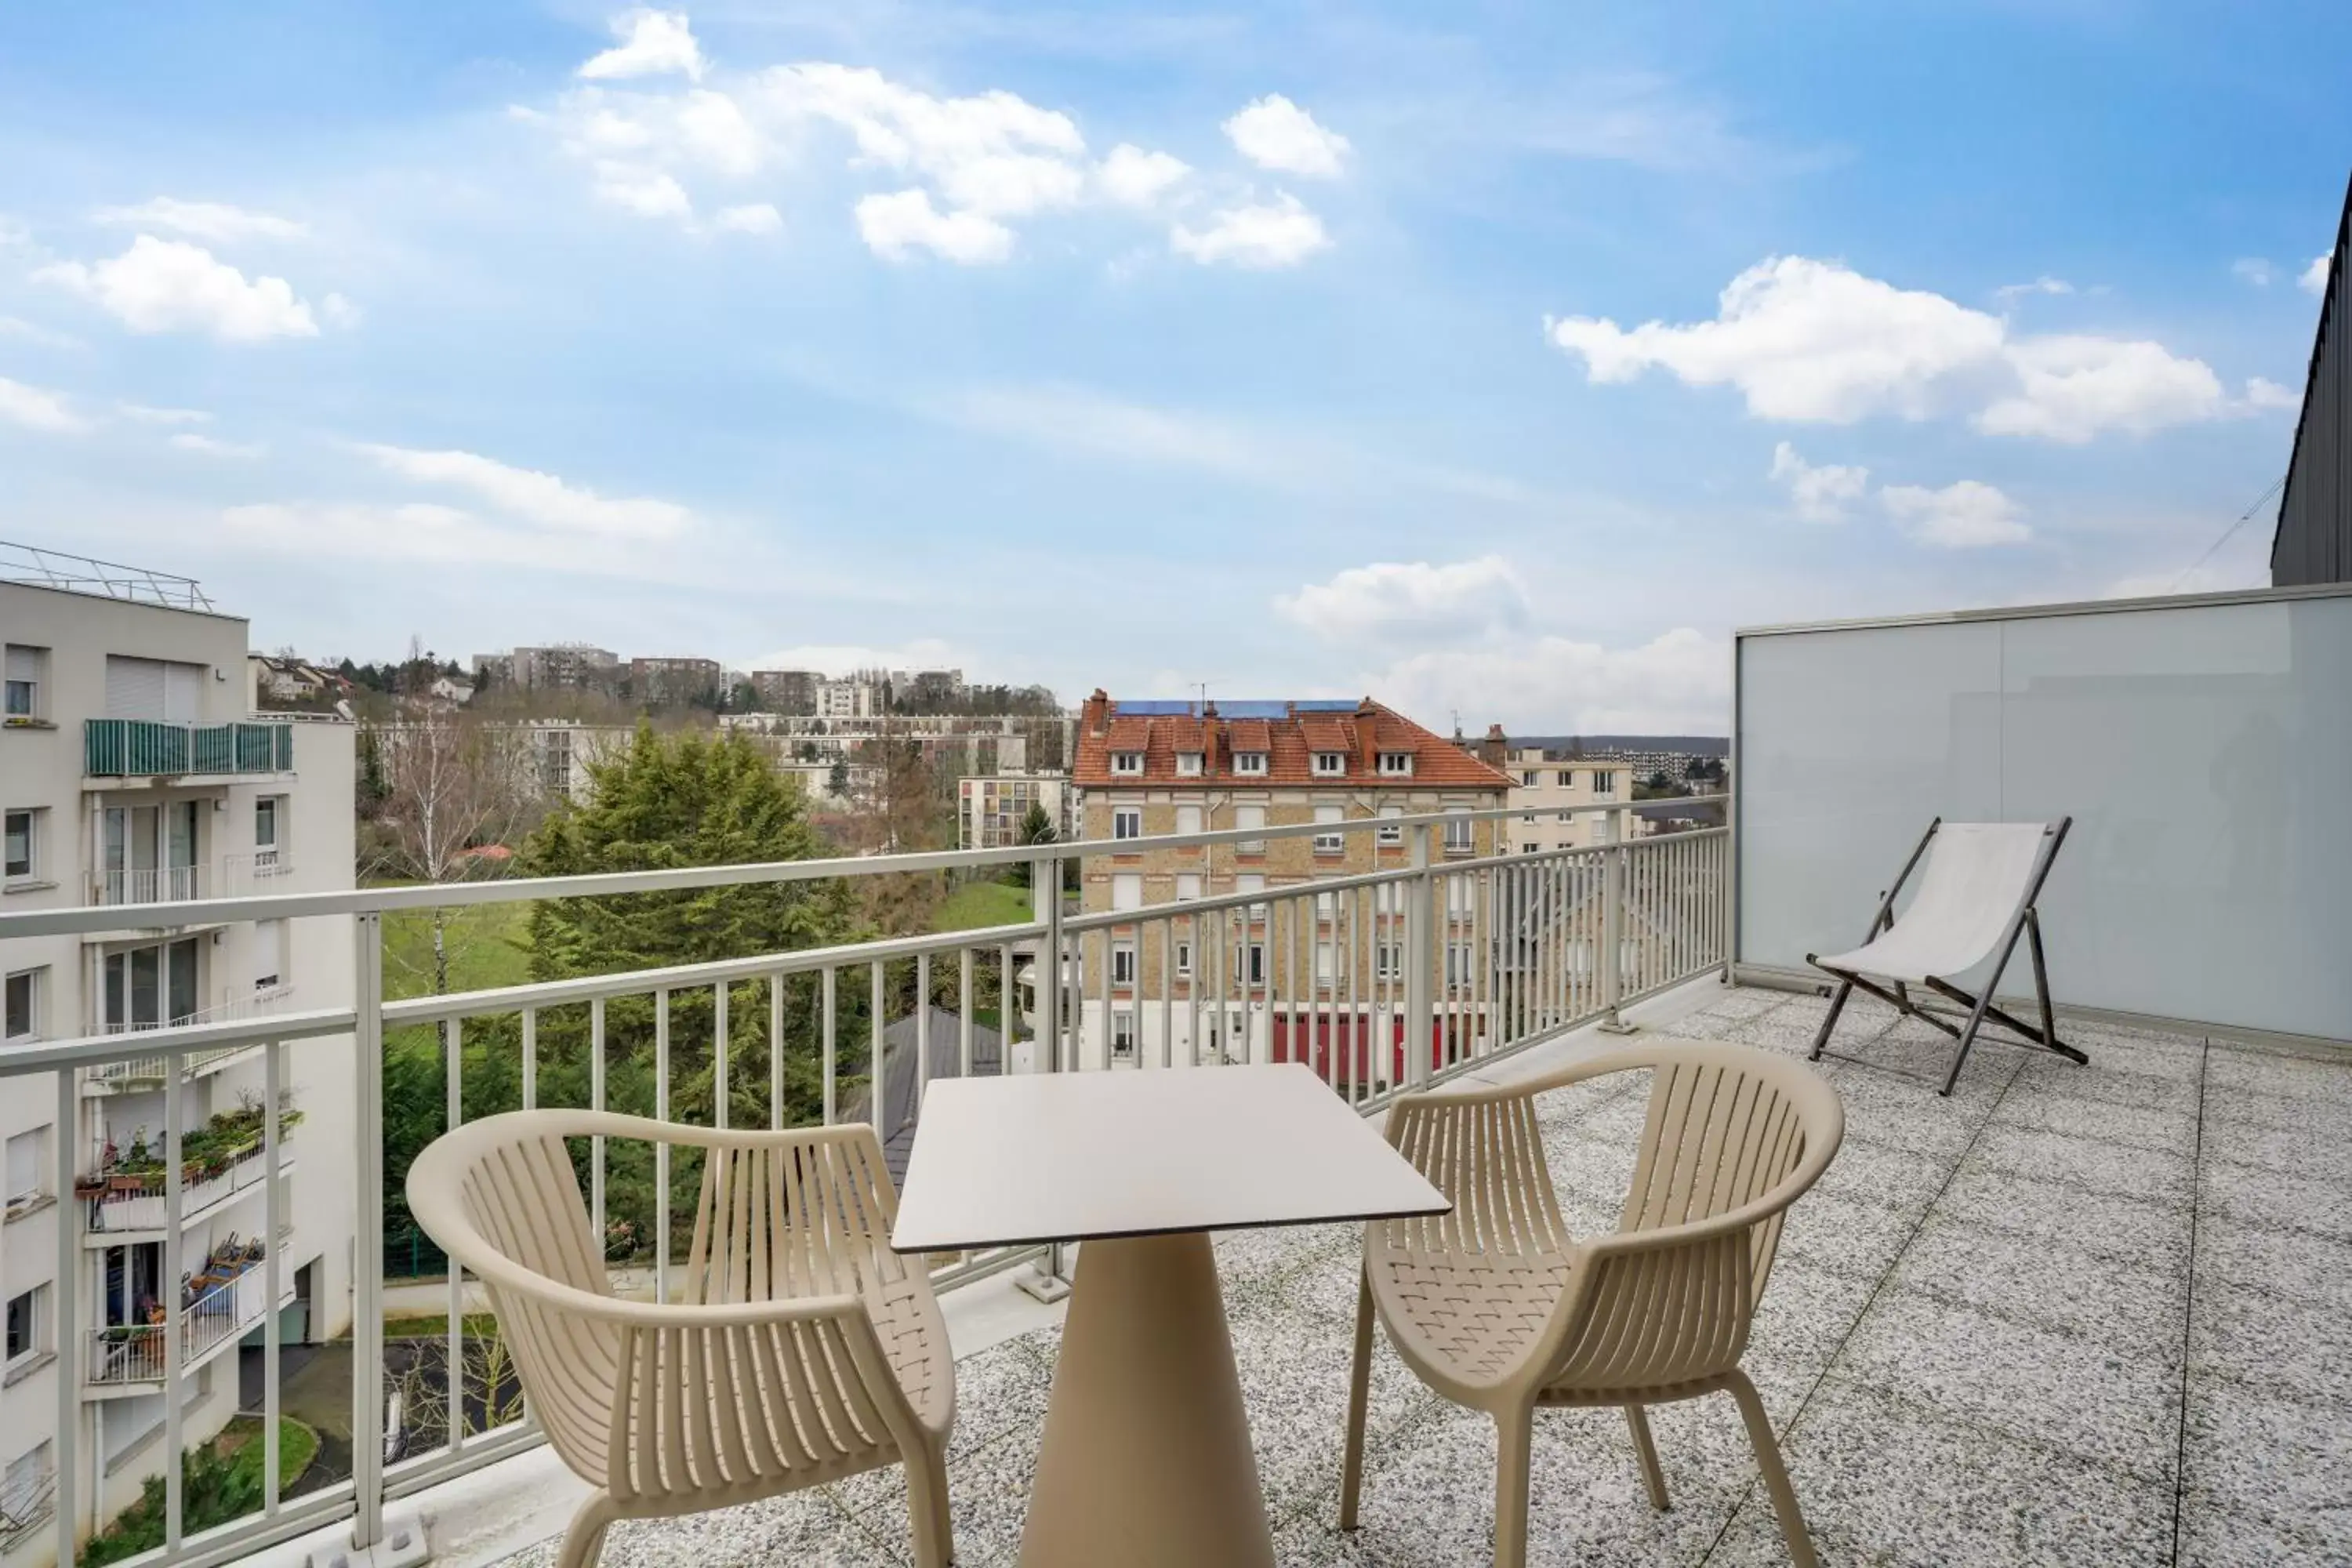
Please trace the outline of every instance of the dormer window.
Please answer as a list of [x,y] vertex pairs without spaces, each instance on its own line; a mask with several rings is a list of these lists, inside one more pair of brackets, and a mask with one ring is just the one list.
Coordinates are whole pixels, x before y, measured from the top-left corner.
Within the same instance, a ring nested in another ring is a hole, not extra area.
[[1316,752],[1312,757],[1311,773],[1317,776],[1339,776],[1345,773],[1345,753],[1339,752]]
[[1122,751],[1111,752],[1111,772],[1116,775],[1139,776],[1144,772],[1144,753],[1139,751]]
[[1234,755],[1234,771],[1236,775],[1263,776],[1267,773],[1267,753],[1261,752],[1235,752]]
[[1413,754],[1410,752],[1381,752],[1378,758],[1378,768],[1381,774],[1391,776],[1410,776],[1413,771]]
[[1203,753],[1197,752],[1180,752],[1175,755],[1175,770],[1178,776],[1192,777],[1201,776],[1203,770]]

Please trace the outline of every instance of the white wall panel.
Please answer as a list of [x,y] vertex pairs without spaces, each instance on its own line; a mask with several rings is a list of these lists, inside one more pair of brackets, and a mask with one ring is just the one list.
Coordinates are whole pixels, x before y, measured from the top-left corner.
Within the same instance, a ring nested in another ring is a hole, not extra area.
[[[2352,1038],[2352,595],[2170,605],[1746,636],[1739,640],[1739,960],[1799,967],[1806,952],[1850,947],[1928,819],[2076,819],[2042,900],[2053,988],[2061,1001],[2224,1025]],[[2021,960],[2002,988],[2027,984]]]

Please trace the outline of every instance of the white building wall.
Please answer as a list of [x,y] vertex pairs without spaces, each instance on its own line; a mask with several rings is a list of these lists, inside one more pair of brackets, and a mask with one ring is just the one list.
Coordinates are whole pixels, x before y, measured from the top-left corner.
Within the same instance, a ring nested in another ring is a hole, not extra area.
[[[200,666],[193,704],[199,723],[249,719],[247,623],[233,616],[0,583],[0,641],[47,649],[38,723],[0,727],[0,806],[40,812],[37,875],[0,886],[0,913],[77,906],[100,898],[105,810],[195,803],[195,892],[211,895],[328,890],[353,883],[353,744],[349,725],[310,718],[292,721],[292,770],[282,773],[158,780],[86,779],[83,720],[106,716],[109,654]],[[82,1479],[77,1533],[86,1536],[137,1499],[145,1478],[163,1469],[163,1392],[152,1384],[101,1389],[87,1381],[93,1330],[103,1324],[107,1246],[79,1247],[75,1319],[62,1318],[58,1271],[58,1226],[87,1233],[91,1207],[54,1177],[60,1141],[78,1172],[93,1169],[105,1140],[159,1135],[166,1111],[163,1088],[78,1083],[68,1124],[59,1127],[56,1075],[0,1078],[0,1140],[44,1128],[43,1195],[0,1224],[0,1291],[43,1290],[41,1350],[0,1375],[0,1468],[47,1440],[56,1464],[72,1463]],[[289,921],[280,948],[251,924],[142,929],[128,907],[123,929],[92,936],[0,941],[0,973],[41,972],[37,1035],[60,1040],[103,1029],[105,956],[165,942],[194,940],[198,1006],[242,1011],[349,1006],[353,982],[349,917]],[[305,1119],[287,1141],[295,1167],[281,1189],[291,1226],[279,1253],[287,1287],[310,1264],[310,1338],[326,1337],[349,1326],[353,1219],[354,1065],[349,1036],[285,1047],[284,1079]],[[216,1433],[236,1410],[239,1351],[233,1342],[180,1384],[187,1445]],[[188,1079],[178,1089],[184,1127],[264,1090],[266,1065],[257,1051]],[[247,1238],[267,1232],[266,1194],[258,1182],[184,1231],[179,1263],[185,1273],[232,1232]],[[257,801],[278,797],[278,865],[256,873]],[[5,1565],[37,1568],[50,1556],[48,1531],[31,1531]],[[79,1384],[74,1430],[58,1431],[58,1379]],[[279,971],[279,987],[256,992],[262,963]],[[121,1243],[160,1237],[160,1232],[123,1232]]]

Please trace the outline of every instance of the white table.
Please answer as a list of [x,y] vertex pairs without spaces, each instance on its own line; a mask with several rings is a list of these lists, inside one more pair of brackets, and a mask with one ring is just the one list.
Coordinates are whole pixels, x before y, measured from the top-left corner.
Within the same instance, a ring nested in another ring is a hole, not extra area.
[[[1256,1568],[1275,1563],[1208,1231],[1445,1212],[1449,1202],[1304,1065],[934,1079],[927,1089],[891,1245],[901,1253],[965,1250],[1034,1242],[1083,1240],[1019,1559],[1025,1568]],[[1335,1468],[1342,1434],[1332,1433]]]

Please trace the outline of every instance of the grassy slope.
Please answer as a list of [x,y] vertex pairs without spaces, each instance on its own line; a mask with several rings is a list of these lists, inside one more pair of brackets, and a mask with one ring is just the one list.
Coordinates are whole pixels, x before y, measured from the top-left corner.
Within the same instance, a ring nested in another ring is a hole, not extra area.
[[975,881],[957,889],[942,905],[933,921],[933,930],[943,932],[1028,922],[1030,916],[1030,890],[1001,883]]
[[[467,991],[522,984],[528,980],[528,921],[531,905],[525,900],[512,903],[475,906],[445,910],[444,939],[450,961],[449,990]],[[384,981],[388,1000],[428,994],[433,991],[433,922],[430,910],[392,911],[384,917]]]

